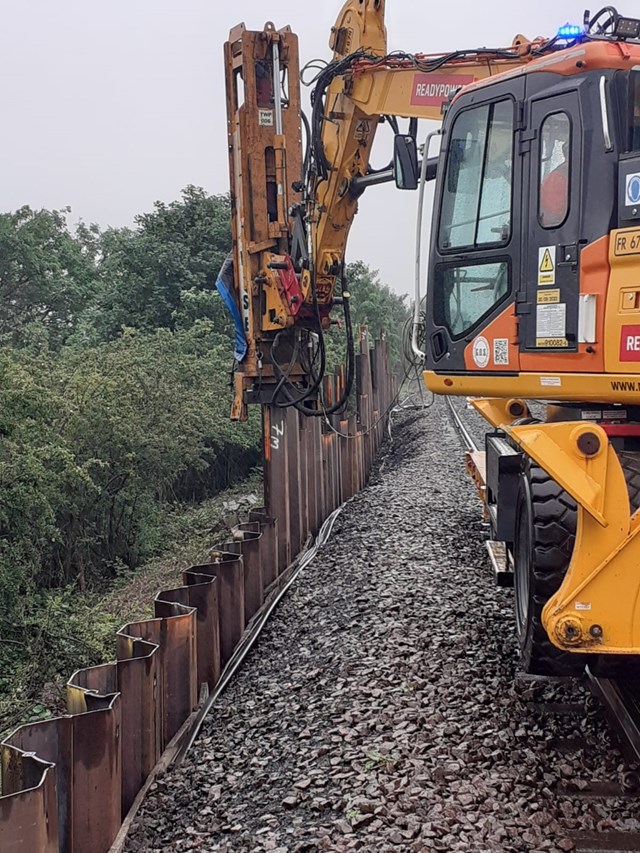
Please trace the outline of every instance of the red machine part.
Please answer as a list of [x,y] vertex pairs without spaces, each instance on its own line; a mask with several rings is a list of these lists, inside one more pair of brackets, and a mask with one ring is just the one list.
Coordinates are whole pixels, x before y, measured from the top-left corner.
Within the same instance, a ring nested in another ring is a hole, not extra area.
[[303,303],[303,296],[298,277],[289,256],[284,256],[284,262],[285,266],[278,265],[277,271],[280,283],[280,291],[283,298],[286,302],[293,317],[296,317],[300,311]]

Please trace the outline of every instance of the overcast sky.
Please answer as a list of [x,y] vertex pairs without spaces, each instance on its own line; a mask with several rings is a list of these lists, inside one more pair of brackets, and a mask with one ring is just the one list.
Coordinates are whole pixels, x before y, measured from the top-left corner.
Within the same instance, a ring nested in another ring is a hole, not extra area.
[[[330,58],[327,39],[340,7],[338,0],[234,0],[105,0],[0,0],[0,112],[3,128],[0,138],[0,211],[23,206],[72,209],[71,222],[82,220],[115,226],[132,224],[134,215],[151,209],[155,200],[172,201],[186,184],[197,184],[216,194],[228,191],[228,183],[222,46],[232,26],[243,20],[249,29],[261,29],[267,19],[279,27],[290,24],[299,37],[302,64],[313,57]],[[386,0],[389,48],[431,53],[460,48],[509,45],[515,33],[552,35],[563,22],[581,22],[583,6],[573,0],[538,0],[534,3],[506,3],[502,0],[461,0],[445,3]],[[399,292],[412,292],[416,194],[379,186],[366,191],[349,242],[348,260],[361,259],[380,271],[382,280]],[[380,166],[389,159],[389,151],[374,151],[373,163]]]

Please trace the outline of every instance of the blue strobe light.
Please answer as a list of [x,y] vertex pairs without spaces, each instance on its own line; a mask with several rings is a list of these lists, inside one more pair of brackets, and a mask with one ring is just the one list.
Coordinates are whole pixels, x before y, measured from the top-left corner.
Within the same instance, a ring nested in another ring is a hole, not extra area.
[[558,29],[557,37],[561,39],[574,39],[582,35],[584,31],[582,26],[569,24],[565,24]]

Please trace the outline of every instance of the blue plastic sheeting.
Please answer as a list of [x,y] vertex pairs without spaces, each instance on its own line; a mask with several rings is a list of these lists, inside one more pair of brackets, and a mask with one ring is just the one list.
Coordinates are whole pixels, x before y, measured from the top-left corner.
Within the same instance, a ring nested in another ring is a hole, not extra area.
[[222,299],[233,321],[235,330],[235,345],[234,358],[240,363],[247,354],[248,344],[245,336],[243,320],[240,311],[233,294],[233,259],[232,254],[228,255],[223,264],[216,282],[216,288]]

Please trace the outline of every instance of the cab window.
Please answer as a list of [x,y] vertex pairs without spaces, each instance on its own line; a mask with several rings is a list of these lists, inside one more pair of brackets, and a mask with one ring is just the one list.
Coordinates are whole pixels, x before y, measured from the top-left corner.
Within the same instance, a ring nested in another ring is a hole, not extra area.
[[490,104],[483,105],[461,112],[454,121],[450,134],[449,151],[439,231],[439,247],[441,251],[462,248],[479,248],[491,245],[504,245],[509,241],[511,228],[512,169],[513,156],[513,103],[510,98]]
[[569,116],[564,112],[556,112],[547,116],[543,121],[540,132],[539,197],[538,213],[539,221],[543,228],[556,228],[564,222],[569,210],[569,187],[571,126]]
[[447,266],[443,265],[437,270],[435,317],[436,323],[445,327],[453,339],[460,338],[476,325],[478,321],[506,297],[509,290],[509,276],[508,261]]

